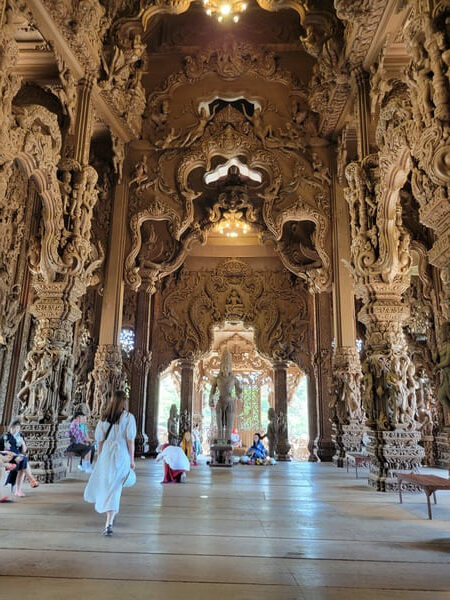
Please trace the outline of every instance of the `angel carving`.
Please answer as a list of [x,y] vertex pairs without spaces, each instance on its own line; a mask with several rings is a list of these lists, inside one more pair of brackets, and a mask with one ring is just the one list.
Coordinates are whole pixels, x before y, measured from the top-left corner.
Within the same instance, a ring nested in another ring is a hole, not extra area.
[[208,124],[214,117],[216,113],[216,107],[214,107],[212,113],[208,112],[205,106],[200,106],[199,113],[198,122],[188,133],[185,139],[181,142],[180,147],[186,147],[191,145],[203,136],[205,129]]
[[243,111],[246,118],[252,125],[254,130],[255,134],[265,146],[268,137],[272,137],[273,135],[272,126],[269,124],[265,124],[262,114],[262,109],[258,106],[254,106],[254,111],[252,116],[247,113],[244,104],[243,107]]

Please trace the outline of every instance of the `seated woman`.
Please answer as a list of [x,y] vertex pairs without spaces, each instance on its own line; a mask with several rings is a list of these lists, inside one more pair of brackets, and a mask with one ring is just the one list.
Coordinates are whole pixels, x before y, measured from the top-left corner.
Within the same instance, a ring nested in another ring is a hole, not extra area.
[[167,444],[164,444],[161,448],[161,450],[156,459],[157,462],[163,459],[164,467],[164,480],[160,483],[185,483],[186,479],[186,474],[190,469],[190,463],[185,453],[180,447]]
[[233,448],[240,448],[242,445],[242,443],[238,432],[236,428],[233,428],[232,431],[231,437],[231,441]]
[[15,487],[14,495],[24,498],[25,494],[22,490],[22,485],[26,474],[32,488],[39,487],[39,484],[33,476],[26,455],[27,449],[24,437],[20,431],[21,425],[20,420],[14,419],[10,424],[8,430],[0,439],[0,452],[8,452],[14,454],[10,461],[15,467],[10,470],[5,485],[11,485],[13,490]]
[[[3,467],[6,471],[10,471],[15,469],[16,465],[12,461],[16,455],[14,453],[7,451],[2,451],[0,454],[0,474]],[[0,497],[0,503],[12,502],[8,496]]]
[[[70,438],[70,444],[67,449],[67,452],[70,452],[81,458],[81,464],[77,468],[87,473],[92,473],[92,463],[95,451],[95,447],[86,433],[87,429],[84,422],[85,418],[84,414],[81,411],[76,413],[70,425],[68,434]],[[90,452],[90,461],[85,458]]]
[[267,455],[267,451],[262,442],[261,441],[262,437],[259,433],[255,433],[252,446],[248,449],[247,454],[253,462],[254,461],[260,460],[262,461],[266,459]]

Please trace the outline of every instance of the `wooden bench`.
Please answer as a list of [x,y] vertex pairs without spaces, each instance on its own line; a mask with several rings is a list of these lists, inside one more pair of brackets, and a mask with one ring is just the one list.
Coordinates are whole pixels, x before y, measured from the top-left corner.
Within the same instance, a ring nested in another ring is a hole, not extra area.
[[450,490],[450,479],[446,479],[435,475],[428,475],[412,473],[400,473],[398,472],[394,474],[398,479],[399,483],[398,487],[399,491],[399,499],[402,504],[402,491],[401,487],[402,481],[413,483],[423,489],[426,495],[428,510],[428,518],[432,520],[432,515],[430,499],[431,494],[433,495],[434,503],[437,504],[435,491],[440,490]]
[[356,478],[358,478],[358,467],[365,466],[370,466],[370,457],[366,454],[354,452],[346,452],[346,458],[347,472],[349,472],[349,464],[351,463],[355,468],[356,474]]

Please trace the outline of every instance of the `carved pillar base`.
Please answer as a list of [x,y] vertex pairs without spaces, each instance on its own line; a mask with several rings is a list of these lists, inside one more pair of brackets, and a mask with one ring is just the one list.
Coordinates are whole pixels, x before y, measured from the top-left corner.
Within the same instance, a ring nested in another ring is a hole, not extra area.
[[67,460],[65,455],[69,442],[69,438],[65,436],[69,426],[68,422],[62,423],[23,424],[22,429],[26,440],[31,468],[36,479],[44,483],[52,483],[63,479],[66,475],[66,464]]
[[344,466],[346,454],[342,439],[343,437],[342,425],[339,423],[332,423],[332,441],[334,444],[335,452],[332,459],[335,466],[341,468]]
[[316,440],[313,440],[311,438],[308,444],[308,449],[309,453],[308,462],[319,462],[319,460],[317,454],[317,449]]
[[380,431],[372,430],[368,432],[369,440],[370,440],[367,448],[371,460],[368,484],[378,491],[386,492],[398,490],[398,481],[394,474],[395,471],[400,470],[417,471],[420,466],[425,453],[423,448],[419,445],[420,433],[416,431],[397,430],[393,431]]
[[143,456],[148,450],[148,436],[142,432],[138,432],[135,439],[135,452],[136,456]]
[[437,466],[438,466],[450,469],[450,431],[443,431],[436,436],[437,457],[436,462]]
[[344,467],[346,452],[357,452],[361,450],[363,430],[361,405],[360,384],[362,378],[360,360],[356,347],[338,347],[334,353],[333,360],[333,387],[331,391],[330,409],[333,425],[332,439],[335,445],[335,453],[332,461],[339,467]]
[[425,455],[423,461],[423,466],[431,467],[435,466],[435,443],[433,435],[421,435],[421,444],[424,449]]
[[287,439],[282,440],[278,441],[277,448],[275,455],[276,455],[276,460],[280,462],[287,462],[291,461],[291,457],[289,454],[291,447]]
[[335,449],[334,444],[332,440],[328,441],[325,439],[318,439],[317,446],[317,456],[321,462],[333,462],[333,457],[335,453]]
[[333,463],[338,467],[343,467],[344,465],[347,452],[361,452],[363,444],[364,425],[357,420],[353,420],[348,424],[333,424],[333,439],[335,446],[335,453],[333,457]]
[[347,425],[342,425],[343,433],[343,445],[346,452],[361,452],[363,444],[363,437],[365,429],[363,424],[361,422],[354,420],[356,421],[352,421]]

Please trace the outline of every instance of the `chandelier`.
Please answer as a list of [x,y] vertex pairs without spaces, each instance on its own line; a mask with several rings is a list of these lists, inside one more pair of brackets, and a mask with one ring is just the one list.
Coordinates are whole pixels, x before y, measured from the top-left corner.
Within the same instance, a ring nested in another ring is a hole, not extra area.
[[247,2],[242,0],[203,0],[204,7],[208,16],[215,16],[219,23],[231,20],[236,23],[239,21],[239,15],[247,9]]
[[244,235],[250,231],[250,226],[243,220],[242,216],[242,212],[225,212],[221,220],[217,223],[216,228],[219,233],[226,236],[226,237],[235,238],[240,235]]

